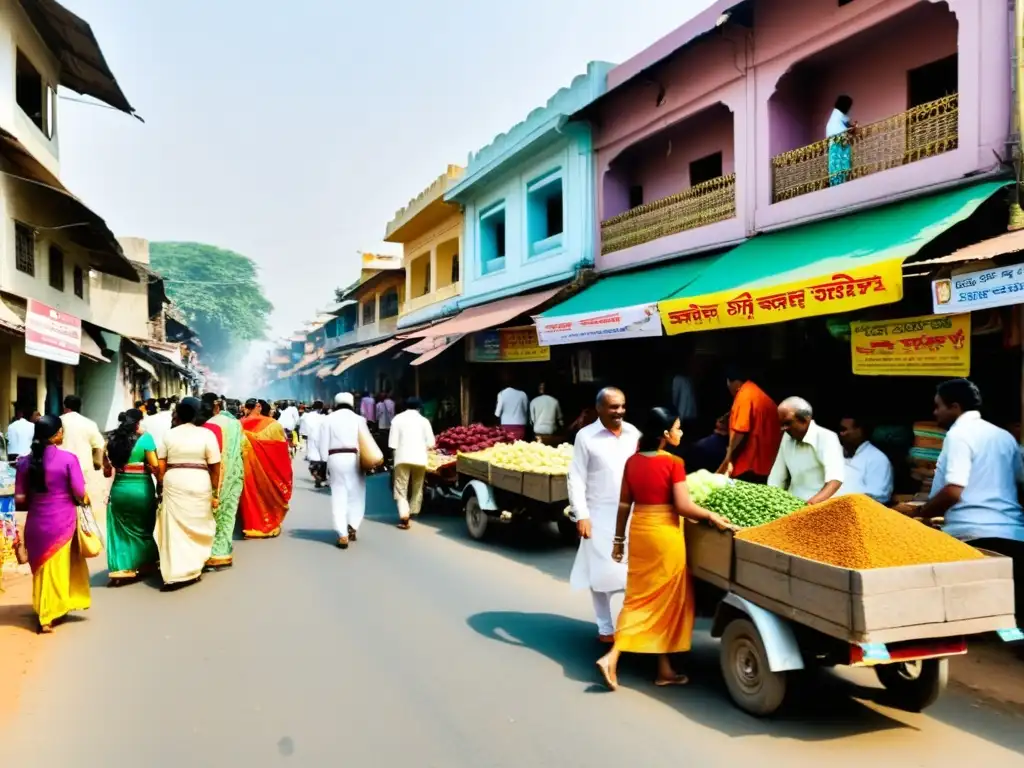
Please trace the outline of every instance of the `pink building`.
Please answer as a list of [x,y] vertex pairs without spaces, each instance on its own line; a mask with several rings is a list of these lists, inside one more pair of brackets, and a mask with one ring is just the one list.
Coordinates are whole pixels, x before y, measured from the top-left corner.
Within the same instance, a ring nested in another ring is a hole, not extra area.
[[[1003,170],[999,159],[1010,156],[1012,9],[1004,0],[720,0],[701,14],[609,73],[607,94],[579,115],[593,121],[601,244],[597,269],[611,270],[736,244],[753,234],[838,215]],[[840,94],[853,99],[849,116],[858,126],[845,140],[850,147],[848,171],[840,177],[829,173],[826,124]]]

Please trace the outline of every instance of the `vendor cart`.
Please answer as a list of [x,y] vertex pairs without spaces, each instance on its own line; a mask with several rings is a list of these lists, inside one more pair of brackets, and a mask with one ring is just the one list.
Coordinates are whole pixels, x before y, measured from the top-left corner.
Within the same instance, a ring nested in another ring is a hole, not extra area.
[[738,707],[755,716],[771,716],[784,704],[794,674],[812,667],[852,666],[871,667],[897,707],[919,712],[937,701],[948,681],[949,658],[967,653],[968,637],[995,632],[1005,641],[1024,639],[1014,622],[1012,565],[1009,559],[994,555],[980,560],[860,571],[835,567],[786,554],[768,547],[734,539],[732,534],[688,522],[686,537],[688,565],[697,582],[698,613],[712,619],[711,636],[721,639],[720,666],[729,694]]

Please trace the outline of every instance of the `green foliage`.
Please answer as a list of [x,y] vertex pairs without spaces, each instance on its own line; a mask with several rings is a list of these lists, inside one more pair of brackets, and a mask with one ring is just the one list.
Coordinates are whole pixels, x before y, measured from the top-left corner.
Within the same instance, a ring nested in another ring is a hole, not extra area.
[[263,293],[255,263],[246,256],[210,245],[188,242],[155,242],[150,244],[151,267],[165,278],[168,294],[185,315],[190,326],[199,333],[203,346],[202,358],[215,370],[225,372],[243,357],[250,342],[265,339],[268,328],[268,317],[273,307]]

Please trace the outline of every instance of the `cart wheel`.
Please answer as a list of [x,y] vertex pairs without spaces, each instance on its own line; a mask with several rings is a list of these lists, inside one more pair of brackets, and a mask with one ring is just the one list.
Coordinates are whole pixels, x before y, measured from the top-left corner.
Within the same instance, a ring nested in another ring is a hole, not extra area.
[[723,675],[731,697],[738,707],[752,715],[762,717],[772,715],[782,704],[787,692],[787,676],[785,672],[771,672],[764,645],[754,624],[747,619],[734,619],[725,628],[721,643],[720,662]]
[[945,689],[948,682],[949,660],[944,658],[879,665],[874,668],[880,682],[893,697],[895,706],[908,711],[920,712],[935,702]]
[[465,513],[467,529],[471,538],[477,541],[483,540],[487,533],[489,521],[488,516],[481,507],[475,494],[470,494],[465,503]]
[[568,518],[564,517],[557,521],[558,532],[563,542],[568,545],[577,545],[579,541],[579,535],[576,523]]

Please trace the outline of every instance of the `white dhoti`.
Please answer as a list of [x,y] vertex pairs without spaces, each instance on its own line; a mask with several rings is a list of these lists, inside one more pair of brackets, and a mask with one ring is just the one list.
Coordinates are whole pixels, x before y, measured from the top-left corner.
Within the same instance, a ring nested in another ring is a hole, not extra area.
[[366,480],[360,469],[357,453],[338,453],[327,457],[333,524],[338,537],[347,537],[349,527],[357,531],[362,523],[365,512]]
[[588,539],[581,539],[570,577],[570,584],[573,589],[591,589],[597,626],[601,635],[612,635],[616,629],[611,603],[612,595],[625,590],[627,567],[624,559],[622,563],[615,562],[611,557],[617,510],[592,509],[591,514],[592,536]]

